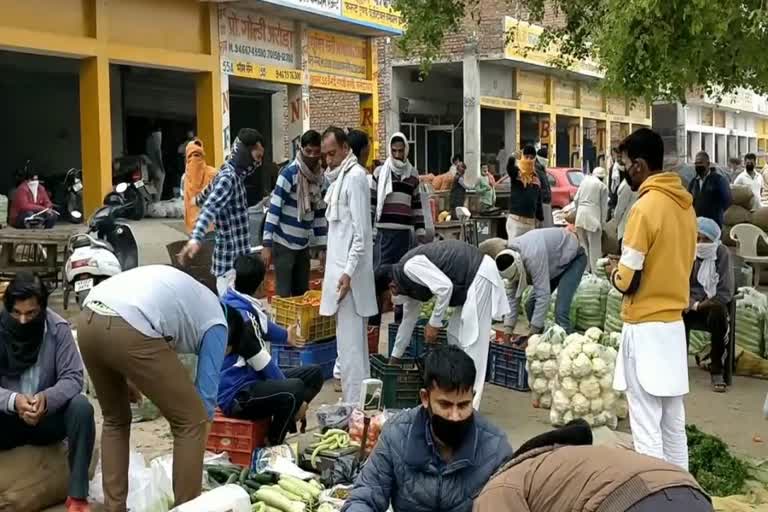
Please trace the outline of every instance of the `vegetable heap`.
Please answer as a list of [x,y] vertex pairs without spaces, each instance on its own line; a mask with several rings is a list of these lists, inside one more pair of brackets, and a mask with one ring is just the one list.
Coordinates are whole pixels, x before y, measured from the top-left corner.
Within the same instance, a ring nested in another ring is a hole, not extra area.
[[313,450],[310,461],[313,468],[316,468],[316,461],[317,457],[320,452],[347,448],[350,446],[350,435],[346,431],[338,429],[330,429],[322,434],[314,434],[319,440],[310,446]]
[[318,510],[318,500],[321,493],[324,489],[320,483],[314,480],[308,482],[286,475],[279,476],[269,473],[254,473],[248,468],[226,465],[206,465],[205,468],[210,478],[220,485],[235,484],[244,489],[250,496],[252,505],[251,512],[308,512]]
[[715,436],[702,432],[694,425],[687,425],[686,429],[689,453],[689,471],[707,493],[713,496],[729,496],[742,493],[749,475],[749,466],[743,461],[731,455],[726,444]]

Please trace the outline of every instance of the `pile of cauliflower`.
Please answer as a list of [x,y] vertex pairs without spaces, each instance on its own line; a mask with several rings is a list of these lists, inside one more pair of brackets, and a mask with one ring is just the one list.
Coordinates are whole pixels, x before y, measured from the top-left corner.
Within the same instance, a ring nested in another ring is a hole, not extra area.
[[615,430],[619,419],[627,418],[627,404],[625,398],[612,387],[617,350],[618,336],[604,336],[599,328],[588,329],[584,335],[576,334],[566,335],[564,330],[558,326],[553,326],[540,336],[531,336],[526,351],[529,382],[533,395],[534,406],[550,409],[550,422],[556,426],[563,425],[576,418],[582,418],[593,426],[607,426]]

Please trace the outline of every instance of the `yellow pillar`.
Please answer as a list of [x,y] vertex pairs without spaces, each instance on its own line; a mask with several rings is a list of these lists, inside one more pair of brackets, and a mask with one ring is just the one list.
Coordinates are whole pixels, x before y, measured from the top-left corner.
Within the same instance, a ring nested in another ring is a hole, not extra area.
[[87,57],[81,61],[79,76],[80,115],[81,129],[81,150],[84,192],[84,214],[88,216],[101,206],[105,195],[112,189],[112,164],[110,95],[109,72],[109,62],[105,56]]
[[217,167],[223,162],[224,154],[222,133],[223,129],[222,119],[221,82],[218,72],[201,72],[196,75],[195,85],[196,89],[196,103],[197,133],[206,148],[206,158],[209,164]]
[[366,71],[366,78],[372,81],[373,85],[372,94],[368,94],[360,95],[360,128],[368,134],[370,141],[370,150],[368,162],[360,162],[366,167],[371,167],[374,159],[378,158],[379,150],[378,130],[379,124],[378,69],[377,50],[375,42],[373,38],[368,38],[366,45],[366,58],[367,62]]

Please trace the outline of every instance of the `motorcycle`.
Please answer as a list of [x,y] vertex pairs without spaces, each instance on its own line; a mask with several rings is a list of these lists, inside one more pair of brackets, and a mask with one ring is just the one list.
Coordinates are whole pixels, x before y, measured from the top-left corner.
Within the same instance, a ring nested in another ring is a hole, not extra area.
[[127,188],[124,193],[125,199],[133,205],[132,209],[127,214],[128,218],[135,220],[141,220],[145,216],[147,208],[152,201],[152,196],[153,192],[152,185],[148,184],[147,158],[143,154],[138,156],[127,156],[116,158],[113,162],[113,183],[117,184],[122,183],[127,183]]
[[64,180],[64,184],[65,195],[63,207],[64,213],[69,222],[76,224],[82,222],[82,215],[73,215],[74,212],[81,212],[83,208],[83,199],[82,192],[83,188],[82,179],[82,171],[78,169],[72,168],[67,171]]
[[[138,246],[130,226],[125,222],[120,220],[130,213],[135,204],[129,202],[116,200],[114,195],[110,194],[105,199],[105,205],[98,209],[91,217],[87,232],[74,234],[68,241],[69,256],[65,264],[64,275],[66,283],[63,305],[66,310],[69,304],[69,294],[74,290],[76,302],[81,308],[91,289],[104,280],[121,272],[138,266]],[[125,182],[116,187],[117,194],[122,195],[129,188]]]

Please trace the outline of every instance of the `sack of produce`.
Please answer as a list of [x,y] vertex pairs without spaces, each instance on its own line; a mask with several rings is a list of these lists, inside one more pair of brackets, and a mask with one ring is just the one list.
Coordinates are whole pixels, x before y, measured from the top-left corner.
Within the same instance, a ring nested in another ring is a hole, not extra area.
[[609,276],[607,274],[606,269],[606,265],[611,261],[607,258],[599,258],[596,262],[596,267],[593,271],[594,275],[599,278],[603,279],[608,280]]
[[625,397],[613,390],[613,380],[617,351],[612,347],[602,345],[603,333],[599,328],[591,328],[583,335],[576,333],[569,335],[564,342],[558,358],[557,372],[552,389],[552,407],[550,413],[550,420],[553,425],[558,426],[566,424],[576,418],[582,418],[593,427],[606,426],[615,430],[619,418],[626,417],[628,408]]
[[689,336],[689,340],[688,353],[691,355],[696,355],[703,351],[707,347],[711,344],[711,336],[709,332],[701,331],[691,331]]
[[755,225],[759,227],[765,231],[768,230],[768,207],[764,207],[758,209],[751,213],[750,220],[746,220],[741,222],[750,222]]
[[[734,205],[727,209],[724,215],[724,221],[726,225],[732,226],[743,223],[748,223],[752,222],[753,216],[749,209],[736,205]],[[768,220],[767,216],[765,220]]]
[[757,354],[765,354],[764,332],[766,311],[768,313],[768,300],[765,295],[750,287],[743,287],[738,289],[736,308],[736,333],[735,331],[736,344],[744,349]]
[[730,233],[733,226],[727,224],[723,226],[721,236],[721,242],[725,245],[729,247],[735,247],[738,245],[736,241],[732,238],[731,239]]
[[752,204],[753,194],[751,188],[746,186],[738,185],[732,185],[731,188],[732,200],[732,204],[735,205],[740,206],[747,209],[751,209]]
[[607,295],[611,287],[607,280],[603,279],[591,274],[586,274],[582,279],[573,300],[571,308],[571,319],[576,330],[585,331],[593,327],[603,328],[605,319]]
[[557,374],[557,360],[566,336],[565,330],[556,325],[548,328],[542,335],[534,335],[529,338],[526,350],[526,367],[528,374],[528,384],[532,391],[532,402],[534,407],[539,408],[549,409],[552,402],[552,396],[551,389]]
[[609,333],[620,333],[623,327],[623,322],[621,318],[621,308],[623,299],[623,295],[611,285],[606,298],[606,309],[604,326],[604,330]]

